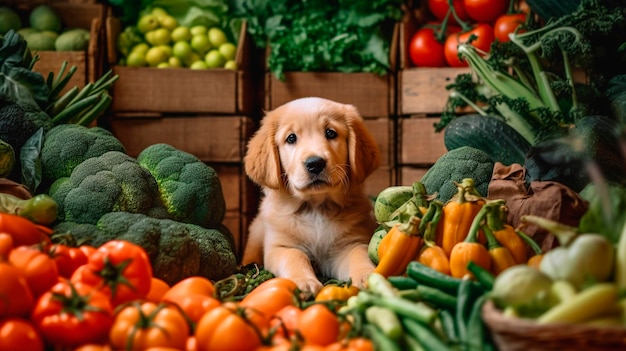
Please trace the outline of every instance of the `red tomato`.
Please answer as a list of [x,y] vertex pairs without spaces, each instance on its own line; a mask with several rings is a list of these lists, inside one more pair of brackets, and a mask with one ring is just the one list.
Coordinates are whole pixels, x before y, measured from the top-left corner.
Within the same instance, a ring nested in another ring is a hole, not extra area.
[[37,247],[20,246],[13,249],[9,255],[9,262],[21,271],[24,276],[33,295],[36,298],[48,290],[58,282],[59,275],[57,267],[54,261],[47,254],[42,252]]
[[13,246],[16,247],[26,245],[35,245],[44,242],[50,243],[49,235],[52,233],[52,230],[46,227],[38,225],[31,221],[23,217],[7,213],[0,213],[0,232],[7,233],[13,237]]
[[86,264],[79,267],[71,277],[71,282],[81,282],[94,287],[110,296],[113,306],[136,299],[145,298],[151,288],[152,268],[149,257],[142,247],[131,242],[120,240],[112,240],[99,247],[95,252],[90,255]]
[[10,252],[13,248],[13,240],[12,236],[6,233],[4,233],[0,232],[0,260],[5,260],[7,259]]
[[105,341],[113,321],[113,309],[107,295],[95,290],[92,286],[80,283],[73,284],[67,281],[63,281],[58,283],[38,299],[31,315],[31,319],[41,332],[46,343],[58,347],[66,347],[77,346],[89,343],[96,343]]
[[501,15],[505,13],[509,6],[509,0],[463,0],[463,4],[467,14],[473,21],[491,23],[497,19]]
[[409,44],[409,54],[411,61],[415,66],[422,67],[443,67],[447,65],[444,53],[444,45],[436,39],[434,28],[428,27],[423,27],[414,34]]
[[86,254],[79,248],[61,244],[53,244],[48,249],[48,254],[53,260],[56,263],[59,275],[65,278],[70,278],[74,271],[79,267],[87,263],[88,259]]
[[306,344],[311,344],[316,345],[327,346],[337,341],[340,331],[340,323],[336,314],[323,304],[313,304],[302,311],[297,322],[299,334],[303,337]]
[[288,305],[276,312],[270,323],[270,327],[276,328],[278,336],[282,338],[288,339],[296,333],[298,320],[302,311],[299,306],[292,305]]
[[[519,26],[525,23],[526,19],[526,15],[522,13],[517,14],[505,14],[499,17],[496,21],[494,25],[494,34],[495,38],[501,42],[509,42],[509,33],[514,33]],[[519,29],[518,33],[522,33],[524,31]]]
[[116,315],[113,325],[110,329],[109,338],[110,343],[114,350],[141,351],[154,347],[165,347],[181,350],[185,349],[190,332],[190,327],[182,312],[174,306],[169,304],[156,304],[152,302],[135,302],[124,306]]
[[23,274],[19,269],[8,263],[0,261],[0,292],[0,317],[15,316],[27,316],[34,304],[34,297]]
[[465,62],[460,60],[458,56],[458,45],[467,42],[473,33],[478,39],[473,40],[471,44],[478,49],[485,52],[489,52],[491,45],[494,40],[494,32],[492,26],[486,23],[478,23],[472,27],[472,29],[468,31],[454,33],[447,37],[445,44],[445,55],[448,65],[452,67],[465,67],[469,65]]
[[[446,16],[450,8],[449,4],[449,0],[428,0],[428,7],[433,15],[438,21],[442,21]],[[469,16],[468,16],[462,0],[453,0],[453,7],[455,12],[459,19],[463,21],[469,20]],[[448,23],[459,24],[454,17],[450,15]]]
[[33,351],[44,351],[44,345],[42,337],[31,321],[21,318],[13,317],[0,320],[0,350],[5,351],[20,351],[24,350]]
[[239,350],[244,351],[248,350],[252,351],[257,349],[261,344],[261,339],[255,328],[251,325],[238,313],[236,305],[228,303],[224,303],[203,315],[196,326],[195,334],[197,351],[224,351]]

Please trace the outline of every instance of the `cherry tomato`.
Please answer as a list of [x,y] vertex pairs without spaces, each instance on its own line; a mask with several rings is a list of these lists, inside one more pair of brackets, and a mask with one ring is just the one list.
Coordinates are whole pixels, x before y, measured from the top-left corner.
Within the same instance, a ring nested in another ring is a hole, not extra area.
[[154,347],[167,347],[181,350],[185,349],[190,332],[190,327],[183,313],[176,307],[170,304],[162,303],[158,304],[151,302],[132,302],[118,311],[109,333],[109,340],[112,347],[117,350],[139,351]]
[[[438,21],[442,21],[446,16],[450,7],[449,6],[449,0],[428,0],[428,7],[433,15]],[[453,7],[455,12],[457,16],[460,20],[465,21],[469,20],[469,16],[468,16],[462,0],[453,0]],[[451,14],[448,23],[459,24]]]
[[509,0],[463,0],[463,4],[467,14],[473,21],[491,23],[497,19],[501,15],[505,13],[509,5]]
[[[510,33],[514,33],[519,26],[525,23],[526,19],[526,15],[522,13],[515,14],[505,14],[499,17],[496,21],[494,25],[494,34],[495,38],[501,42],[507,42],[510,40],[509,35]],[[519,29],[518,33],[522,33],[524,30]]]
[[150,289],[152,273],[152,267],[148,255],[142,247],[133,243],[122,240],[112,240],[99,247],[96,251],[89,256],[88,262],[77,269],[71,277],[71,282],[81,282],[93,286],[109,295],[114,306],[136,299],[145,298]]
[[25,246],[20,246],[13,249],[9,255],[9,262],[21,271],[24,276],[33,295],[36,298],[48,290],[58,282],[59,276],[57,266],[50,256],[35,247]]
[[319,291],[315,297],[315,301],[346,301],[349,297],[357,295],[360,290],[359,288],[353,285],[343,284],[327,284]]
[[261,339],[255,328],[244,319],[238,311],[236,305],[229,303],[224,303],[203,315],[196,326],[195,334],[197,351],[209,351],[254,350],[261,345]]
[[34,305],[34,298],[25,277],[19,269],[6,262],[0,261],[0,292],[0,317],[15,316],[27,316]]
[[322,304],[313,304],[303,310],[299,317],[297,324],[299,333],[307,344],[311,344],[323,346],[327,346],[337,341],[340,331],[340,323],[336,314],[329,308]]
[[68,281],[60,281],[38,299],[31,315],[31,319],[41,332],[46,344],[61,347],[79,346],[83,344],[103,342],[106,338],[113,321],[113,309],[107,295],[96,290],[92,286],[80,283],[73,284]]
[[0,350],[5,351],[20,351],[24,350],[35,351],[44,351],[44,345],[42,337],[31,321],[22,318],[12,317],[0,320]]
[[471,44],[478,49],[485,52],[489,52],[491,45],[494,40],[494,32],[492,26],[486,23],[479,23],[474,25],[471,29],[467,31],[454,33],[447,37],[445,44],[445,55],[448,65],[452,67],[465,67],[469,65],[465,62],[460,60],[458,56],[458,45],[467,42],[472,34],[478,38],[473,40]]

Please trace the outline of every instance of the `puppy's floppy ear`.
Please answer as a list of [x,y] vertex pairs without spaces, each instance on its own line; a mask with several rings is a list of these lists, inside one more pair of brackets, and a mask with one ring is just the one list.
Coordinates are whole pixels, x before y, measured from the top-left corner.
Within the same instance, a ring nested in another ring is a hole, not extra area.
[[277,120],[271,112],[262,119],[260,127],[250,140],[247,147],[247,152],[244,158],[244,165],[246,173],[253,182],[262,186],[273,189],[279,189],[282,185],[280,160],[278,152],[278,148],[275,142],[275,135],[277,127]]
[[345,116],[349,131],[348,139],[349,157],[351,173],[352,179],[357,182],[362,182],[374,171],[380,166],[380,152],[377,143],[365,125],[363,119],[355,107],[351,105],[346,105],[345,110]]

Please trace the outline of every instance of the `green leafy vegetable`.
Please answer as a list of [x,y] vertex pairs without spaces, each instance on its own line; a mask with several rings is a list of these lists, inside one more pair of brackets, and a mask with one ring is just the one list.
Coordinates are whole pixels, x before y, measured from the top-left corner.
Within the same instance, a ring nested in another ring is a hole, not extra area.
[[389,51],[394,23],[401,18],[401,0],[363,0],[353,1],[343,0],[333,1],[319,0],[309,1],[287,0],[272,1],[266,0],[236,0],[234,7],[234,15],[244,18],[248,24],[248,31],[259,48],[269,46],[268,68],[278,79],[284,79],[284,72],[293,71],[305,71],[371,72],[382,75],[390,70]]

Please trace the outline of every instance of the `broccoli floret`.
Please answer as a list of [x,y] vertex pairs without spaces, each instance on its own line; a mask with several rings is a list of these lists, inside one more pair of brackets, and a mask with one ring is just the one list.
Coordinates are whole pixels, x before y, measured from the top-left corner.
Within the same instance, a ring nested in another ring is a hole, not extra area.
[[[127,240],[143,247],[150,258],[153,268],[153,274],[171,285],[189,276],[198,275],[201,263],[201,256],[200,243],[192,238],[192,233],[195,229],[184,223],[166,219],[157,219],[141,214],[125,212],[111,212],[102,216],[96,226],[106,233],[108,237],[118,240]],[[205,277],[213,279],[208,273]],[[95,242],[100,245],[103,243]]]
[[167,217],[165,209],[159,198],[157,185],[155,180],[147,170],[139,165],[135,159],[120,151],[109,151],[98,157],[89,158],[75,167],[70,177],[61,178],[54,182],[50,188],[49,195],[58,203],[58,221],[67,221],[79,223],[97,223],[101,216],[109,212],[122,211],[147,214],[154,217]]
[[125,153],[125,149],[121,142],[109,131],[100,127],[94,127],[90,128],[75,124],[61,124],[56,126],[46,133],[42,151],[42,174],[44,178],[51,182],[59,178],[65,177],[69,177],[74,168],[85,160],[92,157],[97,157],[109,151],[117,151]]
[[142,151],[137,158],[138,163],[148,170],[156,180],[163,203],[175,220],[199,225],[206,228],[214,228],[223,221],[226,208],[221,183],[215,170],[193,155],[166,144],[153,144]]
[[59,222],[53,228],[53,233],[51,237],[52,241],[56,243],[63,243],[71,246],[90,245],[96,247],[101,245],[106,242],[114,239],[113,236],[101,230],[94,224],[67,222]]
[[453,197],[457,192],[457,188],[454,182],[460,183],[464,178],[473,178],[476,190],[486,198],[488,190],[488,186],[492,176],[494,163],[488,155],[481,150],[468,146],[464,146],[449,151],[438,159],[423,176],[420,180],[425,187],[428,194],[437,194],[437,199],[445,203]]
[[197,274],[201,276],[208,277],[212,279],[219,280],[232,274],[236,268],[237,260],[233,247],[231,246],[232,236],[230,232],[222,231],[215,229],[209,229],[193,224],[186,224],[186,227],[189,228],[191,237],[199,243],[200,249],[200,266]]

